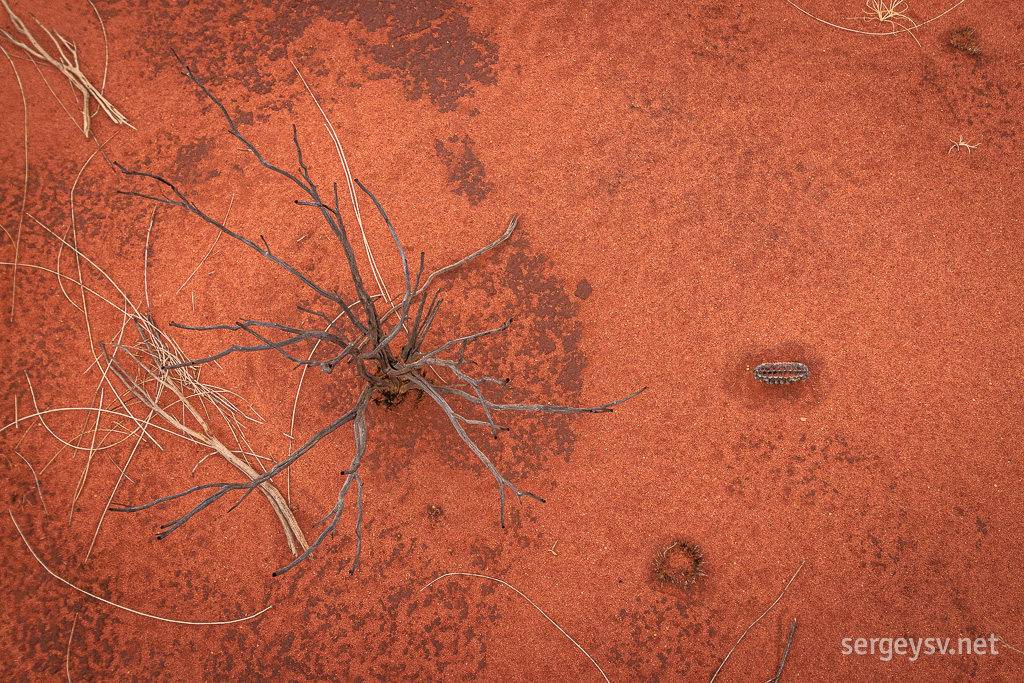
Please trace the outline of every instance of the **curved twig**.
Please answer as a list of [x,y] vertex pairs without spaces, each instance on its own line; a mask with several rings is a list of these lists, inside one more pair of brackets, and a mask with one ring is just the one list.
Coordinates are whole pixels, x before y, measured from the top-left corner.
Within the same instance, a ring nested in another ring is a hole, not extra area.
[[226,625],[238,623],[253,619],[272,609],[272,605],[267,607],[252,615],[236,619],[224,621],[213,621],[201,622],[178,620],[154,615],[129,608],[91,593],[75,585],[53,572],[39,557],[29,543],[13,515],[12,511],[8,510],[9,514],[16,529],[24,544],[38,564],[55,579],[76,591],[103,603],[136,615],[164,622],[177,624],[205,626],[214,625]]

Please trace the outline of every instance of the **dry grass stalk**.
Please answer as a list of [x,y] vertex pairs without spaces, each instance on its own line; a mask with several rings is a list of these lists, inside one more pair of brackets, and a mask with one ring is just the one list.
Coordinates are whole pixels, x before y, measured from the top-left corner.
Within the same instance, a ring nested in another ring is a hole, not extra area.
[[954,149],[958,151],[962,149],[966,148],[969,154],[980,145],[976,144],[971,144],[963,140],[962,134],[957,141],[950,139],[951,145],[947,152],[947,154],[951,153]]
[[[189,365],[175,343],[158,329],[152,318],[132,320],[142,343],[133,348],[114,343],[111,347],[121,351],[141,372],[141,379],[134,378],[102,343],[104,357],[111,372],[131,393],[142,406],[160,417],[190,440],[213,450],[252,481],[261,476],[245,459],[239,457],[214,434],[208,421],[196,406],[196,398],[201,403],[208,403],[217,411],[234,434],[240,435],[241,431],[237,424],[238,416],[247,417],[221,395],[222,391],[199,382],[197,368]],[[296,554],[309,546],[282,493],[269,481],[264,481],[258,486],[267,498],[282,525],[291,553]],[[199,430],[188,425],[185,419],[181,419],[160,403],[165,391],[177,399],[171,405],[180,405],[198,425]],[[117,491],[116,485],[108,501],[108,508]],[[247,449],[241,448],[243,455]],[[173,370],[164,369],[176,366]]]
[[18,84],[23,107],[23,124],[24,172],[21,207],[16,234],[16,236],[11,239],[14,245],[14,267],[12,275],[12,298],[10,316],[10,321],[14,320],[16,302],[18,263],[20,255],[21,240],[26,208],[29,177],[29,150],[27,101],[22,80],[13,59],[6,50],[0,45],[0,51],[2,51],[10,63]]
[[49,515],[45,502],[42,492],[39,479],[33,466],[20,452],[15,451],[15,453],[26,465],[32,473],[38,497],[43,508],[44,514]]
[[266,607],[254,614],[245,617],[224,621],[208,621],[202,622],[178,620],[150,614],[129,608],[94,594],[79,587],[55,573],[43,562],[29,543],[12,512],[9,509],[9,515],[23,543],[37,563],[53,578],[76,591],[100,602],[136,615],[163,622],[185,625],[207,626],[214,625],[229,625],[253,619],[268,611],[272,606]]
[[507,587],[516,593],[525,600],[546,619],[579,650],[583,653],[598,670],[606,682],[610,681],[604,671],[592,656],[557,623],[528,597],[518,589],[505,581],[494,577],[475,573],[461,572],[448,572],[432,580],[420,589],[421,592],[435,583],[448,577],[457,576],[464,576],[484,579],[498,583]]
[[[797,5],[791,0],[784,0],[789,4],[815,21],[839,30],[862,35],[885,36],[911,32],[944,16],[964,3],[967,0],[961,0],[941,13],[921,23],[915,23],[904,14],[906,3],[900,0],[895,0],[886,6],[884,0],[866,0],[866,16],[853,18],[865,20],[876,20],[882,23],[890,23],[895,30],[880,32],[859,30],[835,24],[820,18]],[[911,37],[921,46],[916,37],[911,33]],[[909,26],[902,22],[911,22]]]
[[[349,192],[349,198],[360,233],[365,251],[379,294],[388,305],[392,305],[395,299],[389,292],[378,267],[363,225],[356,189],[343,147],[335,128],[321,105],[319,100],[294,62],[289,60],[307,92],[323,118],[325,128],[335,148],[345,179],[346,186]],[[301,370],[293,406],[288,434],[288,450],[291,451],[294,444],[295,425],[298,405],[309,365],[304,365]],[[311,360],[321,345],[318,339],[313,345],[306,360]],[[340,313],[322,330],[326,332],[330,331],[330,326],[336,324],[344,314]],[[290,491],[291,473],[290,469],[286,472],[288,497],[290,503]],[[440,380],[440,376],[436,370],[432,369],[433,374]],[[403,326],[404,331],[408,332],[407,327]],[[218,238],[222,233],[218,232]]]
[[[117,465],[118,476],[102,512],[83,562],[90,556],[110,503],[116,495],[132,459],[145,439],[162,449],[153,435],[153,431],[162,431],[209,448],[251,479],[261,476],[245,458],[252,450],[238,420],[262,421],[244,414],[227,398],[228,392],[200,381],[197,369],[187,366],[168,371],[161,369],[164,365],[186,363],[186,358],[174,341],[160,330],[148,315],[143,315],[111,277],[95,262],[83,254],[67,235],[62,236],[30,214],[29,218],[60,244],[57,270],[30,263],[17,264],[24,269],[37,270],[56,276],[66,299],[86,317],[92,347],[92,326],[86,295],[108,304],[123,320],[110,345],[100,343],[93,362],[101,373],[90,407],[41,409],[31,381],[26,372],[33,408],[30,415],[17,415],[14,422],[0,428],[0,432],[24,424],[33,424],[37,420],[50,435],[72,453],[85,452],[87,460],[79,479],[71,510],[83,490],[96,453],[114,448],[134,438],[135,443],[123,465]],[[284,499],[272,482],[266,481],[259,487],[270,502],[283,527],[289,548],[295,555],[308,547],[303,532]],[[83,428],[76,439],[63,439],[45,420],[49,414],[84,412]],[[237,450],[231,450],[215,433],[209,417],[211,411],[221,418],[237,445]],[[79,280],[60,272],[60,258],[65,249],[74,255]],[[101,283],[84,284],[83,265],[99,275]],[[64,286],[66,282],[79,289],[82,297],[79,303]],[[124,341],[128,330],[135,330],[139,340],[132,346]],[[162,418],[167,427],[150,423],[155,418]],[[114,290],[113,295],[100,293],[105,286]],[[126,371],[122,363],[127,364],[138,376]],[[119,390],[111,379],[117,379],[124,388]],[[113,404],[108,407],[105,396],[112,396]],[[144,416],[135,415],[140,407],[146,412]],[[104,428],[102,420],[115,423]],[[171,410],[181,407],[180,417]],[[14,266],[13,261],[0,264]]]
[[65,658],[65,672],[69,683],[72,683],[72,680],[70,670],[70,651],[75,628],[79,614],[76,612],[69,635]]
[[919,27],[905,12],[908,8],[907,2],[903,0],[891,0],[887,5],[885,0],[866,0],[865,16],[856,18],[865,21],[876,21],[880,24],[890,24],[894,31],[901,29],[906,30],[919,46],[922,46],[911,30]]
[[91,135],[92,103],[94,100],[113,123],[134,128],[125,116],[112,105],[100,89],[95,87],[81,69],[76,44],[56,31],[47,28],[37,19],[33,18],[55,47],[58,57],[53,57],[11,8],[6,0],[0,0],[15,29],[28,42],[23,42],[6,30],[0,29],[0,35],[14,45],[20,48],[33,60],[49,64],[62,73],[82,96],[82,113],[83,121],[82,130],[87,138]]
[[[783,597],[804,566],[806,560],[803,560],[778,596],[772,604],[744,630],[728,653],[727,654],[710,680],[710,683],[713,683],[731,656],[750,630],[774,608]],[[792,641],[792,632],[795,627],[795,623],[791,628],[789,645],[787,643],[786,652],[782,663],[784,666],[785,660],[785,656],[788,656],[789,646]],[[777,680],[777,677],[781,675],[782,667],[780,666],[778,675],[772,680]]]

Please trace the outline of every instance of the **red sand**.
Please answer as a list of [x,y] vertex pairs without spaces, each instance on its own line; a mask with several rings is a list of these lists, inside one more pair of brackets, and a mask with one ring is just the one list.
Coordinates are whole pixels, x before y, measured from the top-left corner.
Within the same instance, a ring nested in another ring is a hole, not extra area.
[[[516,318],[508,335],[477,351],[481,370],[513,377],[512,399],[596,404],[647,385],[648,391],[610,415],[505,420],[512,432],[480,441],[513,482],[548,499],[509,504],[508,528],[499,528],[496,486],[429,402],[372,412],[361,567],[353,577],[354,514],[311,559],[278,579],[270,573],[290,560],[280,529],[264,499],[254,496],[232,513],[218,503],[162,542],[154,532],[188,508],[186,501],[104,520],[90,561],[82,563],[127,448],[97,452],[71,522],[71,500],[87,460],[60,447],[39,425],[1,433],[3,497],[40,559],[67,581],[132,609],[181,620],[232,619],[274,607],[255,620],[228,626],[185,626],[142,618],[85,597],[53,579],[32,558],[7,515],[0,519],[0,677],[4,680],[489,680],[602,680],[595,666],[527,602],[502,585],[460,576],[425,584],[450,570],[498,576],[528,595],[616,681],[708,680],[745,628],[766,609],[805,560],[784,598],[740,643],[718,680],[766,680],[776,673],[793,617],[798,621],[783,680],[1022,680],[1024,655],[995,640],[998,655],[844,655],[843,638],[1001,638],[1023,650],[1021,566],[1022,270],[1021,130],[1024,9],[1018,2],[968,2],[910,36],[857,36],[815,22],[781,0],[741,5],[578,3],[472,7],[442,0],[397,13],[373,3],[271,2],[260,8],[96,0],[110,39],[108,95],[138,130],[118,129],[100,115],[93,126],[110,160],[172,178],[199,204],[222,217],[232,196],[231,225],[334,285],[345,279],[340,249],[291,188],[252,164],[213,107],[181,76],[170,47],[195,67],[266,156],[292,170],[291,124],[295,123],[321,186],[343,177],[318,113],[287,60],[299,65],[336,126],[355,174],[383,200],[407,249],[437,268],[496,238],[513,212],[523,216],[516,239],[448,280],[436,338]],[[315,300],[278,269],[225,238],[189,284],[175,292],[215,240],[215,230],[172,207],[157,208],[147,272],[149,306],[158,323],[229,323],[245,316],[297,322],[295,305]],[[20,267],[11,323],[11,267],[4,267],[4,422],[31,411],[27,370],[41,408],[90,405],[98,378],[81,318],[48,274]],[[143,252],[153,203],[114,193],[153,187],[122,178],[97,155],[83,172],[74,196],[79,244],[143,307]],[[17,48],[0,42],[16,60],[29,103],[29,214],[63,232],[70,225],[72,185],[96,143],[85,140]],[[298,375],[279,356],[249,354],[208,369],[205,380],[238,391],[268,420],[247,433],[257,451],[281,459]],[[189,476],[204,452],[166,435],[135,454],[117,499],[136,503],[238,474],[212,457]],[[333,503],[353,439],[345,428],[294,466],[290,493],[305,533]],[[2,58],[2,224],[13,240],[21,214],[23,112],[11,65]],[[104,59],[100,27],[87,4],[21,1],[14,6],[78,42],[82,66],[98,83]],[[295,436],[311,434],[352,402],[351,377],[341,371],[306,382]],[[686,590],[656,585],[652,562],[676,538],[700,545],[707,575]],[[775,359],[807,363],[812,379],[789,388],[758,385],[749,370]],[[26,217],[19,259],[54,267],[57,243]],[[834,23],[869,31],[888,28],[846,19],[863,11],[856,1],[806,0],[806,9]],[[369,235],[393,291],[400,286],[398,263],[378,219]],[[174,336],[193,357],[214,352],[237,337],[177,331]],[[91,297],[94,340],[111,340],[121,320]],[[954,51],[948,37],[960,27],[974,26],[981,56]],[[944,11],[948,3],[918,0],[905,10],[917,23]],[[63,439],[78,438],[81,414],[48,422]],[[40,70],[72,113],[73,98],[59,74]],[[18,452],[39,471],[46,515]],[[952,139],[978,146],[948,152]],[[78,272],[65,251],[61,271]]]

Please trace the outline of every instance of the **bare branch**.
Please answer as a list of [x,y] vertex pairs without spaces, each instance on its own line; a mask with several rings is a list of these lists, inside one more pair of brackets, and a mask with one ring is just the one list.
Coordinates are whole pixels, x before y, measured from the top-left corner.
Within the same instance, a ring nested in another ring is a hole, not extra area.
[[[205,495],[181,517],[163,525],[158,538],[165,538],[202,511],[234,491],[242,493],[227,511],[239,506],[256,489],[287,469],[319,442],[344,424],[353,423],[354,451],[347,468],[342,471],[336,504],[314,526],[323,527],[315,540],[274,576],[287,572],[308,558],[338,527],[353,485],[356,489],[355,554],[350,571],[358,569],[362,546],[362,482],[359,471],[368,443],[367,413],[372,402],[385,406],[396,405],[410,394],[429,396],[445,414],[457,435],[493,476],[499,488],[500,518],[504,528],[506,488],[521,502],[524,496],[544,502],[540,496],[520,489],[506,478],[466,432],[466,427],[486,426],[494,436],[508,428],[495,423],[494,413],[505,411],[565,415],[606,412],[643,392],[644,388],[616,401],[593,407],[496,403],[484,395],[484,384],[504,388],[508,380],[470,374],[473,363],[465,358],[467,347],[477,340],[504,332],[511,325],[511,318],[499,327],[451,339],[424,353],[420,350],[443,303],[437,292],[427,304],[427,292],[433,281],[506,242],[519,224],[515,215],[501,237],[453,264],[437,270],[423,280],[425,257],[421,252],[415,282],[401,241],[380,200],[356,179],[353,183],[369,196],[387,226],[402,264],[404,293],[398,304],[368,294],[340,211],[337,184],[332,184],[333,196],[325,200],[311,176],[295,125],[292,134],[298,168],[297,175],[268,162],[240,132],[227,110],[179,57],[185,75],[218,107],[228,123],[230,133],[255,155],[262,166],[294,183],[306,196],[295,204],[316,209],[341,245],[358,304],[347,305],[339,295],[324,288],[272,252],[265,239],[261,245],[231,230],[201,210],[174,185],[158,175],[118,167],[125,175],[153,179],[173,196],[154,196],[133,192],[125,193],[184,209],[272,261],[341,310],[336,315],[299,306],[299,310],[319,318],[327,325],[322,331],[279,322],[243,320],[230,325],[195,326],[175,324],[177,328],[200,331],[243,331],[257,338],[258,344],[231,346],[214,355],[197,360],[162,364],[161,371],[180,370],[216,360],[236,352],[275,351],[301,366],[318,366],[328,373],[346,357],[362,387],[355,405],[323,428],[263,474],[244,482],[205,483],[142,505],[119,504],[110,508],[120,511],[139,511],[201,492]],[[485,421],[460,414],[454,404],[459,401],[482,410]],[[438,374],[445,369],[454,377],[453,385],[435,384],[425,376],[428,370]],[[128,388],[144,394],[114,361],[107,361]],[[293,355],[291,347],[309,341],[313,347],[306,359]],[[344,316],[357,331],[350,336],[336,323]],[[313,360],[321,344],[330,349],[327,360]],[[412,304],[417,296],[422,296],[409,326]],[[354,204],[355,188],[349,185]]]

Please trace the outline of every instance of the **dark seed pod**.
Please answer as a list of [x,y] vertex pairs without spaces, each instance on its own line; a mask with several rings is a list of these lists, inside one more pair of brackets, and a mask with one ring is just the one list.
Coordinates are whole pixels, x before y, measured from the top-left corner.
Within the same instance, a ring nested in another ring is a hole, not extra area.
[[794,362],[771,362],[758,365],[753,372],[755,379],[761,382],[774,385],[789,384],[808,379],[810,375],[809,369],[805,364]]

